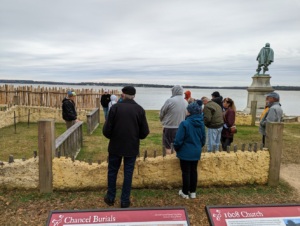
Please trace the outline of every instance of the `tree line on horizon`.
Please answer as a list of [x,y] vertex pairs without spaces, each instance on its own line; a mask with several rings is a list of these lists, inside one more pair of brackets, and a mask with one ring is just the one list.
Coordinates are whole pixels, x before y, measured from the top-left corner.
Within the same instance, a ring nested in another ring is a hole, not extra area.
[[[62,82],[44,81],[24,80],[0,80],[0,83],[4,83],[29,84],[36,84],[57,85],[81,85],[102,86],[119,86],[121,87],[131,85],[137,87],[161,88],[170,88],[174,86],[172,85],[149,84],[144,84],[138,83],[140,84],[132,83],[115,83],[95,82],[82,82],[78,83],[72,82]],[[183,88],[191,88],[212,89],[246,89],[249,87],[245,86],[198,86],[184,85]],[[271,86],[276,90],[285,90],[296,91],[300,91],[300,86]]]

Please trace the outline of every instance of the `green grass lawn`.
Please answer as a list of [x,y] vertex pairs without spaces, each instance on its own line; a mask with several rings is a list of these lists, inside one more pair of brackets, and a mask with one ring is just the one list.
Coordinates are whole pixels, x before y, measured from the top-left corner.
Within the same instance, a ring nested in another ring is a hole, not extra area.
[[[28,128],[27,123],[18,123],[17,125],[16,134],[14,126],[10,126],[0,129],[0,161],[8,161],[9,155],[13,155],[16,158],[29,158],[33,156],[33,151],[38,149],[38,132],[37,123],[31,123]],[[103,121],[101,121],[100,126],[96,129],[92,135],[87,135],[87,130],[85,122],[83,125],[83,147],[82,149],[77,157],[78,160],[86,161],[91,160],[94,162],[107,160],[107,149],[109,140],[103,136],[102,131]],[[149,157],[153,156],[155,151],[157,155],[162,155],[162,127],[159,120],[159,111],[150,110],[146,111],[150,132],[147,138],[141,141],[140,150],[142,156],[146,149],[148,154]],[[299,148],[298,141],[300,137],[300,124],[297,123],[284,124],[283,148],[282,157],[282,163],[295,163],[300,164],[299,153]],[[238,132],[234,137],[234,141],[232,147],[235,143],[241,149],[242,144],[246,144],[246,149],[249,144],[258,143],[259,148],[261,141],[261,136],[258,131],[258,126],[238,126]],[[66,131],[65,124],[59,123],[55,123],[55,136],[57,137]]]
[[[288,184],[281,182],[278,187],[272,187],[257,185],[252,185],[237,187],[214,187],[204,188],[199,185],[197,191],[197,198],[187,200],[178,197],[178,188],[162,189],[133,189],[131,194],[132,208],[175,207],[179,206],[186,208],[191,225],[200,226],[207,226],[209,225],[205,210],[205,206],[220,205],[239,205],[284,204],[299,203],[299,199],[295,194],[293,190]],[[37,191],[0,191],[0,225],[45,225],[48,215],[51,210],[82,210],[93,209],[104,210],[109,207],[104,203],[103,198],[105,194],[105,189],[96,191],[84,191],[60,192],[56,191],[52,193],[42,194]],[[109,208],[120,208],[120,189],[118,189],[116,202],[114,206]]]
[[[131,197],[133,207],[154,207],[177,206],[184,206],[187,210],[191,225],[204,226],[209,225],[204,209],[206,205],[234,205],[259,204],[299,203],[300,201],[295,191],[286,183],[281,181],[278,187],[272,187],[260,185],[251,185],[236,187],[203,187],[199,183],[197,191],[197,199],[193,200],[185,200],[178,197],[178,188],[160,189],[133,189]],[[6,191],[0,190],[0,225],[10,225],[13,221],[15,225],[45,225],[50,210],[71,210],[94,209],[106,209],[107,207],[103,201],[105,190],[99,190],[97,191],[84,191],[60,192],[56,191],[50,194],[41,194],[37,191]],[[19,123],[15,134],[14,126],[5,127],[0,129],[0,161],[8,161],[9,155],[13,155],[16,158],[29,158],[33,156],[33,151],[38,149],[38,129],[36,123],[31,123],[28,128],[27,123]],[[108,141],[102,134],[102,129],[103,121],[92,135],[87,135],[86,128],[86,124],[83,125],[83,147],[77,159],[89,161],[91,158],[94,162],[106,160]],[[300,164],[298,139],[300,135],[300,123],[284,124],[282,159],[282,163],[293,163]],[[145,140],[141,141],[141,155],[146,149],[148,152],[148,156],[152,156],[155,150],[158,156],[162,154],[161,140],[162,130],[158,117],[158,111],[146,111],[150,130],[150,134]],[[257,126],[238,126],[238,132],[234,138],[234,143],[241,147],[242,144],[257,143],[261,143],[261,135],[259,134]],[[55,123],[55,136],[57,137],[66,131],[65,124]],[[120,203],[116,199],[116,204],[114,208],[118,208]],[[120,189],[116,197],[120,197]]]

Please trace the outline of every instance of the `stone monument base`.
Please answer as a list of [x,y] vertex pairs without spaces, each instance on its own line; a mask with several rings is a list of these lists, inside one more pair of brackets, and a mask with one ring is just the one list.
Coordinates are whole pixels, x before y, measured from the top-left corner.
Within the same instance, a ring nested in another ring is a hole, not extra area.
[[268,74],[259,75],[255,74],[252,78],[253,80],[251,86],[247,88],[248,93],[247,106],[244,111],[246,113],[250,113],[251,111],[251,102],[253,101],[257,101],[257,110],[255,114],[260,115],[265,107],[265,98],[266,100],[265,94],[269,93],[274,91],[274,90],[270,84],[270,80],[271,76]]

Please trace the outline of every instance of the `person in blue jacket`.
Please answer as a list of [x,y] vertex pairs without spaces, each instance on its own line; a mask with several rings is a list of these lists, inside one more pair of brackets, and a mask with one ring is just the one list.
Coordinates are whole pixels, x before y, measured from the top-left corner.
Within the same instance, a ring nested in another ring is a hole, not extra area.
[[182,188],[179,192],[179,195],[183,198],[187,199],[192,198],[196,198],[196,192],[198,176],[197,168],[198,162],[201,157],[202,148],[205,144],[206,137],[205,132],[205,128],[201,108],[197,102],[191,102],[187,107],[187,115],[186,120],[182,121],[179,126],[174,142],[174,146],[177,156],[180,160],[180,165],[182,173]]

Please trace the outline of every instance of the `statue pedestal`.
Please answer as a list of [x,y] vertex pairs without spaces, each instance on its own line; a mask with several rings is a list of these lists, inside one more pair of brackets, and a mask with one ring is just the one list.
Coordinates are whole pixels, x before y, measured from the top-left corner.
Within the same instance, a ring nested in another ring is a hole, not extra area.
[[255,114],[260,115],[265,107],[265,101],[266,97],[264,95],[268,93],[273,92],[274,90],[270,84],[270,80],[271,76],[267,74],[261,75],[257,75],[257,74],[252,77],[253,80],[251,86],[247,88],[248,94],[247,106],[244,112],[246,113],[250,113],[251,109],[251,101],[257,101],[257,110]]

